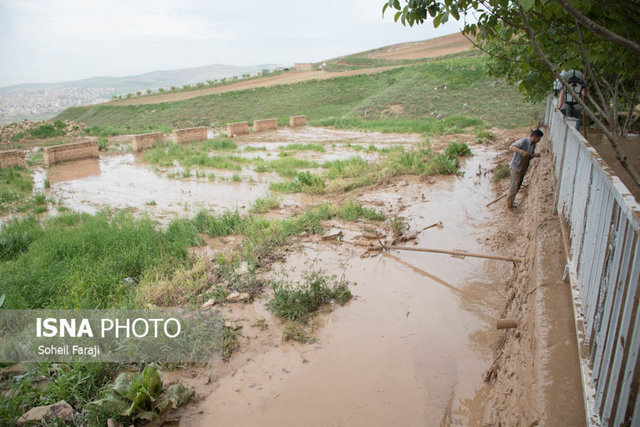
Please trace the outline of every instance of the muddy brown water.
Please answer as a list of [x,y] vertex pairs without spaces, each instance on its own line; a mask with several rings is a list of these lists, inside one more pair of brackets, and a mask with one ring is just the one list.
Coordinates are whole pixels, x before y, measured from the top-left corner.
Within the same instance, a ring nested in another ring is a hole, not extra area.
[[[503,286],[512,276],[512,264],[507,262],[398,251],[373,258],[361,258],[362,249],[348,244],[307,242],[282,265],[295,278],[314,260],[315,265],[355,283],[352,288],[355,298],[349,304],[318,316],[317,343],[304,345],[285,342],[260,354],[250,355],[233,374],[221,377],[216,388],[205,400],[183,414],[180,425],[278,426],[282,425],[349,426],[479,425],[482,417],[484,385],[482,374],[490,366],[496,319],[504,303]],[[483,205],[492,198],[490,175],[476,175],[479,166],[486,166],[493,153],[475,148],[476,155],[465,162],[465,177],[444,177],[431,184],[413,178],[360,196],[363,203],[382,203],[409,219],[414,231],[441,220],[445,227],[426,230],[417,239],[417,246],[486,251],[484,236],[491,227],[500,226],[500,219]],[[265,298],[251,305],[235,306],[229,316],[249,320],[266,316],[275,329],[280,325],[264,308]],[[352,241],[361,230],[358,224],[343,224],[344,241]]]
[[[223,211],[237,209],[241,212],[246,212],[255,199],[268,193],[268,185],[271,180],[279,179],[271,174],[257,174],[252,171],[243,171],[239,173],[245,181],[251,178],[254,182],[228,182],[234,172],[215,170],[216,181],[211,182],[204,178],[170,178],[165,171],[157,171],[143,161],[141,155],[127,154],[119,154],[92,159],[88,159],[54,165],[48,169],[37,172],[34,179],[36,188],[42,188],[45,178],[49,178],[50,186],[48,195],[60,200],[63,206],[80,212],[95,213],[105,207],[120,209],[130,208],[148,213],[152,217],[163,222],[168,221],[177,216],[190,216],[202,209],[208,209],[219,213]],[[305,199],[305,195],[291,195],[283,198],[284,205],[299,205]],[[173,172],[180,173],[180,167]],[[228,181],[220,181],[221,177]],[[205,172],[213,171],[201,169]]]

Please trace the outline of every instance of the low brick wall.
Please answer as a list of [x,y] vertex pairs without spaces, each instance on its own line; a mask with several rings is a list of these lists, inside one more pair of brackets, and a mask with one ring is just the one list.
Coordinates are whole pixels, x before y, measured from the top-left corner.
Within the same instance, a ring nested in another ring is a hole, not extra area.
[[306,116],[304,115],[300,115],[298,116],[290,116],[290,127],[301,127],[306,126]]
[[268,130],[273,130],[277,129],[277,118],[272,118],[274,119],[254,120],[253,124],[253,128],[254,132],[260,132]]
[[156,143],[164,140],[164,135],[159,132],[154,133],[142,134],[133,136],[132,145],[133,151],[136,152],[142,151],[142,150],[153,147]]
[[26,168],[25,152],[18,150],[7,150],[5,151],[0,151],[0,169],[4,169],[9,167],[16,166]]
[[191,128],[176,130],[173,131],[174,138],[176,143],[183,144],[192,142],[207,141],[207,127],[197,127],[195,128]]
[[244,135],[249,133],[249,126],[248,122],[243,122],[227,123],[227,135],[228,137],[232,137],[238,135]]
[[48,167],[53,164],[60,162],[88,158],[95,158],[99,157],[98,141],[88,141],[86,142],[80,142],[48,147],[43,147],[44,162],[44,166]]

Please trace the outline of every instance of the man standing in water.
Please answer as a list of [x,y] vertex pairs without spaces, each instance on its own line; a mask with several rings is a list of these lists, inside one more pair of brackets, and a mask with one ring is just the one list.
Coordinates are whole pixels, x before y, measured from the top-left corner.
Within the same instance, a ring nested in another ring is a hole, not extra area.
[[510,173],[510,184],[507,199],[507,205],[511,210],[514,206],[514,202],[516,195],[520,188],[532,157],[539,157],[539,153],[534,153],[537,144],[541,139],[544,133],[539,129],[535,129],[531,133],[529,138],[523,138],[517,141],[510,146],[510,150],[514,152],[513,157],[509,165]]

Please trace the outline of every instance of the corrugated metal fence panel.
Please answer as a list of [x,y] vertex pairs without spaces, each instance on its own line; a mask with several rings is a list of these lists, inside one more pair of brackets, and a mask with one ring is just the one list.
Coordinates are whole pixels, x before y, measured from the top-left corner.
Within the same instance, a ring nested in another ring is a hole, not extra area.
[[579,154],[577,162],[576,177],[575,176],[576,188],[573,197],[573,201],[570,214],[570,236],[571,240],[572,264],[577,265],[577,258],[582,245],[586,222],[586,214],[587,204],[589,200],[589,189],[592,183],[592,165],[590,161],[590,155],[587,150],[581,148]]
[[582,329],[578,332],[591,353],[583,356],[591,368],[591,378],[582,379],[595,387],[595,395],[586,412],[598,416],[602,423],[618,425],[626,423],[640,426],[640,399],[637,399],[640,373],[640,248],[640,206],[620,180],[608,167],[596,152],[577,131],[566,124],[561,113],[554,111],[550,101],[547,106],[545,121],[549,127],[557,184],[557,210],[570,225],[570,268],[576,281],[580,304],[577,315],[582,318]]
[[578,145],[567,141],[565,143],[563,164],[559,181],[558,211],[562,211],[568,219],[568,216],[572,195],[574,191],[574,181],[577,164],[577,160],[579,149]]
[[[640,272],[640,261],[637,256],[640,252],[638,247],[640,243],[636,240],[631,257],[632,263],[629,276],[625,280],[626,289],[623,295],[623,308],[619,317],[620,323],[614,339],[615,352],[609,368],[609,379],[606,383],[607,387],[603,401],[604,405],[601,409],[601,418],[603,422],[608,424],[616,409],[616,404],[621,412],[625,412],[630,396],[630,385],[637,367],[637,342],[640,329],[635,327],[638,311],[637,295],[638,291],[638,276]],[[636,344],[635,358],[630,357],[633,344]],[[598,388],[603,388],[605,384],[599,381]],[[626,400],[617,397],[627,396]]]
[[566,133],[566,127],[563,122],[562,116],[559,112],[553,111],[551,117],[550,139],[555,142],[553,143],[552,148],[555,157],[555,168],[556,175],[557,177],[560,171],[564,147],[564,141]]

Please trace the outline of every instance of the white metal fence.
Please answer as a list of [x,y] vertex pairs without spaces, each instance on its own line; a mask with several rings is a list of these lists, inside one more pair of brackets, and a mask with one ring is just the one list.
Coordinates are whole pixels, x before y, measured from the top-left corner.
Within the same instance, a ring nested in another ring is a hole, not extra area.
[[556,208],[568,230],[570,246],[568,266],[571,279],[582,368],[588,419],[591,424],[640,426],[640,399],[637,394],[640,378],[639,352],[640,348],[640,225],[640,206],[627,188],[574,127],[571,120],[565,120],[561,113],[554,110],[551,98],[547,104],[545,119],[550,137],[557,181]]

